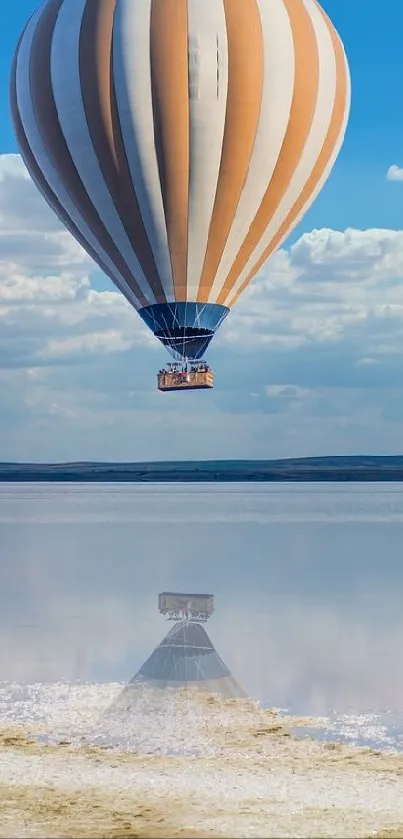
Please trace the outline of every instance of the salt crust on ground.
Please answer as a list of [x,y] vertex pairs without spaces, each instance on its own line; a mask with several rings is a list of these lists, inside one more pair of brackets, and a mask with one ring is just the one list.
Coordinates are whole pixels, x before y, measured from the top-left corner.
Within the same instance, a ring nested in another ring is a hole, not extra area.
[[2,685],[0,692],[0,837],[336,837],[403,836],[403,755],[300,738],[290,732],[298,726],[320,725],[320,721],[287,716],[275,711],[263,711],[257,704],[244,700],[224,702],[187,691],[174,692],[132,691],[118,701],[121,685],[100,685],[72,686],[61,684],[42,686]]

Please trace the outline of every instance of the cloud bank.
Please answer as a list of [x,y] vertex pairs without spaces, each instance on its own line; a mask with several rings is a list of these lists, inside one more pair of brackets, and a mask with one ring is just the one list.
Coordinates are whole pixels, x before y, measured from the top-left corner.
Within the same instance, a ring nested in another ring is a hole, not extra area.
[[[279,251],[252,284],[217,334],[209,357],[216,371],[217,388],[209,394],[161,395],[155,390],[155,373],[166,357],[163,349],[123,298],[58,222],[33,185],[18,155],[0,155],[0,444],[0,459],[146,459],[193,457],[262,457],[363,451],[384,452],[401,451],[403,396],[401,385],[401,357],[403,342],[403,231],[383,229],[314,230],[301,236],[291,247]],[[393,180],[400,179],[398,167],[391,167]]]

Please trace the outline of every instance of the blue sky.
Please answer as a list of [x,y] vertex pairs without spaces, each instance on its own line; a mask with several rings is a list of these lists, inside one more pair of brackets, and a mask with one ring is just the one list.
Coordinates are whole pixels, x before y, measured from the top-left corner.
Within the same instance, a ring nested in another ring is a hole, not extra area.
[[[398,106],[399,84],[403,71],[403,60],[401,48],[401,27],[403,20],[403,11],[399,0],[387,0],[382,4],[371,0],[365,4],[365,13],[348,0],[324,0],[323,5],[343,38],[351,70],[353,90],[352,106],[348,134],[331,180],[292,238],[313,227],[331,227],[358,226],[399,227],[402,208],[402,197],[384,183],[385,170],[403,147],[403,120]],[[28,18],[39,4],[36,0],[21,0],[9,6],[0,31],[0,75],[1,153],[17,151],[12,127],[8,112],[8,77],[15,44]]]
[[[0,459],[74,459],[93,458],[128,459],[186,457],[268,457],[327,453],[400,452],[403,429],[403,391],[401,385],[403,333],[403,181],[386,179],[390,165],[403,166],[403,123],[399,101],[403,64],[401,45],[403,10],[400,0],[365,3],[365,9],[346,0],[324,0],[323,4],[344,40],[352,77],[352,110],[344,147],[326,187],[282,251],[264,270],[224,326],[209,356],[218,376],[215,393],[189,395],[190,399],[164,398],[155,392],[155,372],[164,360],[164,354],[147,336],[137,318],[61,231],[12,155],[17,153],[8,110],[8,76],[13,50],[24,23],[37,4],[32,0],[9,5],[0,30],[0,211],[2,244],[0,256],[0,389]],[[10,292],[10,274],[16,279]]]

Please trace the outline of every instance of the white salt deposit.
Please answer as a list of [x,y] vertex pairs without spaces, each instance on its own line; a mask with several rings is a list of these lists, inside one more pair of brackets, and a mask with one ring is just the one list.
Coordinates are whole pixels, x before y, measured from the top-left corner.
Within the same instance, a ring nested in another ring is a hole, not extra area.
[[[0,684],[0,789],[1,805],[0,836],[217,836],[283,837],[314,836],[361,837],[403,827],[403,755],[291,736],[290,731],[302,725],[304,732],[318,726],[327,737],[350,733],[350,739],[380,738],[383,725],[386,745],[399,749],[399,722],[394,718],[390,729],[373,714],[359,717],[336,715],[316,721],[262,710],[254,703],[241,701],[222,702],[185,691],[171,692],[133,690],[117,703],[123,685],[70,685],[61,683],[45,685]],[[394,741],[392,730],[398,730]]]

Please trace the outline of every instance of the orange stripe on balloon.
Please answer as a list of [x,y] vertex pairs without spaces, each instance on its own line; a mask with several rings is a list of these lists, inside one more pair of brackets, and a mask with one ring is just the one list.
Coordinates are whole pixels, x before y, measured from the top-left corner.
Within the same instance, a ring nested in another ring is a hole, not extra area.
[[167,231],[176,300],[186,300],[187,286],[188,215],[189,195],[189,114],[188,73],[188,35],[187,0],[152,0],[150,40],[152,89],[155,141]]
[[295,204],[272,241],[231,300],[228,306],[233,306],[247,286],[273,253],[291,228],[316,189],[328,166],[340,135],[346,111],[348,87],[348,74],[344,50],[335,29],[327,16],[317,3],[330,32],[335,53],[337,79],[334,106],[329,128],[320,155],[302,192]]
[[216,303],[224,304],[270,223],[282,200],[300,161],[312,127],[319,91],[319,56],[315,30],[309,13],[302,2],[294,0],[284,0],[290,20],[292,31],[295,61],[294,90],[288,126],[284,139],[278,161],[269,185],[245,240],[228,275]]
[[233,221],[241,194],[247,175],[258,126],[261,105],[263,85],[263,43],[260,14],[256,0],[224,0],[227,31],[228,51],[228,81],[227,102],[222,154],[214,207],[210,226],[205,259],[197,297],[198,301],[207,302]]

